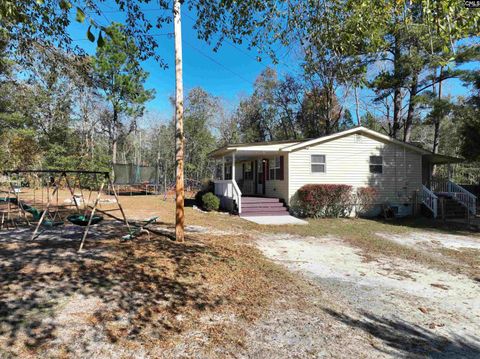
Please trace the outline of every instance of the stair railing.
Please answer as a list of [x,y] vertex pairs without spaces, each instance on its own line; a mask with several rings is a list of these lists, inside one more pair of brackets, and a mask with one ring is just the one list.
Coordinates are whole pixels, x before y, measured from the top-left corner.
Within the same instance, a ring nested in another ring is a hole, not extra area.
[[434,192],[433,192],[424,185],[422,185],[422,201],[425,206],[431,210],[433,214],[433,218],[437,218],[438,212],[438,198],[435,194]]
[[241,214],[242,212],[242,193],[235,179],[232,179],[234,195],[234,200],[236,201],[238,210],[238,214]]
[[[230,204],[232,200],[237,204],[238,209],[238,213],[241,214],[242,210],[242,193],[235,179],[231,179],[229,180],[215,180],[214,183],[215,188],[214,189],[215,195],[220,196],[222,202],[222,198],[226,198]],[[233,212],[233,205],[230,205],[231,209]]]
[[447,186],[448,191],[457,201],[463,205],[474,215],[476,215],[476,200],[477,200],[476,196],[471,193],[461,186],[451,181],[448,181]]
[[430,189],[434,192],[440,193],[444,193],[448,192],[448,184],[449,180],[445,178],[439,177],[432,177],[430,185]]

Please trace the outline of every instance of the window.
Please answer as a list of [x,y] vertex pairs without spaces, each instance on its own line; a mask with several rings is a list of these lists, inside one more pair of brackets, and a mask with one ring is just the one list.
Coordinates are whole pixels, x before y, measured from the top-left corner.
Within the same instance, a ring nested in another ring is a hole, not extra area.
[[270,159],[269,164],[269,179],[272,180],[278,180],[282,179],[281,176],[281,170],[280,157],[275,157],[272,159]]
[[370,173],[383,173],[383,157],[381,156],[370,156],[369,169],[370,167]]
[[232,178],[232,165],[226,165],[225,168],[225,179],[227,180],[231,180]]
[[314,173],[325,173],[326,171],[326,156],[324,155],[311,155],[311,172]]
[[253,167],[251,162],[248,162],[244,164],[244,180],[253,180]]

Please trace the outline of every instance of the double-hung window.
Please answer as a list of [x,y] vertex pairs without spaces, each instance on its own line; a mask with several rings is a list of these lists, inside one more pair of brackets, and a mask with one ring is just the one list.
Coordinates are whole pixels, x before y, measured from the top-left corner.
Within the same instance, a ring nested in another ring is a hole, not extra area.
[[253,169],[252,162],[246,162],[244,166],[244,179],[247,180],[253,180]]
[[315,154],[311,156],[311,172],[314,173],[325,173],[326,171],[326,155]]
[[279,170],[280,170],[280,159],[279,157],[275,157],[272,159],[270,159],[269,166],[269,178],[270,180],[274,180],[277,179],[277,175]]
[[269,160],[269,180],[283,180],[282,168],[281,161],[281,156],[277,156],[272,159]]
[[370,173],[375,173],[382,174],[383,172],[383,157],[381,156],[370,156],[369,165]]

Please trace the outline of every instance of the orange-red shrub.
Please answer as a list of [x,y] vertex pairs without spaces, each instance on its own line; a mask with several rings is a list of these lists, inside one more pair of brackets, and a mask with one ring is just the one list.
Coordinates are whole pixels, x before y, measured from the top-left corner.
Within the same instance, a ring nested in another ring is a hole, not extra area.
[[297,191],[295,203],[292,207],[294,213],[299,216],[316,218],[321,217],[344,217],[349,215],[351,211],[353,202],[352,189],[351,185],[335,184],[308,184],[303,186]]

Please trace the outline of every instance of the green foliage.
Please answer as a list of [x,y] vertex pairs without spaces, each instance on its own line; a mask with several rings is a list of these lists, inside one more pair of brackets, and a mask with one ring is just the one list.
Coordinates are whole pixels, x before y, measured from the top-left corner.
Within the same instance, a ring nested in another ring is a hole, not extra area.
[[213,194],[214,190],[214,185],[213,181],[210,180],[203,184],[203,185],[201,189],[195,195],[195,201],[197,205],[197,206],[202,207],[203,205],[202,197],[206,194],[212,192]]
[[[140,52],[132,37],[128,36],[123,25],[114,23],[105,30],[109,35],[103,46],[98,48],[96,56],[93,60],[93,69],[97,86],[102,90],[107,101],[111,104],[112,110],[111,116],[105,112],[102,120],[107,130],[112,147],[112,163],[117,163],[117,147],[119,139],[135,130],[136,126],[135,119],[143,115],[145,103],[154,97],[154,91],[145,89],[144,85],[148,75],[140,66]],[[123,114],[133,120],[129,126],[125,126],[121,119]]]
[[205,194],[202,197],[203,209],[207,211],[216,211],[219,209],[220,205],[220,199],[214,194],[210,192]]
[[460,136],[462,140],[460,147],[461,154],[471,161],[480,161],[480,71],[475,71],[465,77],[465,80],[473,84],[474,92],[469,99],[455,108],[455,116],[460,123]]
[[345,112],[342,105],[340,105],[335,94],[326,89],[313,88],[304,95],[300,110],[297,115],[298,126],[302,133],[303,137],[308,138],[313,138],[329,134],[352,127],[353,123],[350,112]]
[[131,116],[141,116],[144,109],[144,103],[151,99],[154,95],[154,91],[144,89],[144,84],[149,74],[142,69],[139,62],[140,56],[140,52],[135,44],[134,40],[125,33],[125,29],[120,23],[114,23],[106,29],[109,37],[104,46],[98,49],[93,62],[93,68],[99,88],[103,90],[108,101],[112,104],[114,112],[118,114],[125,113]]
[[220,108],[219,99],[212,96],[204,90],[200,88],[193,88],[188,94],[185,102],[184,121],[185,151],[185,174],[187,178],[193,179],[200,181],[210,177],[213,169],[211,161],[207,155],[216,148],[216,142],[212,130],[214,124],[213,122]]
[[16,168],[26,169],[33,168],[40,162],[41,158],[40,146],[36,138],[36,132],[32,129],[11,129],[4,132],[0,135],[0,142],[3,144],[0,147],[0,159],[3,169],[18,169]]

